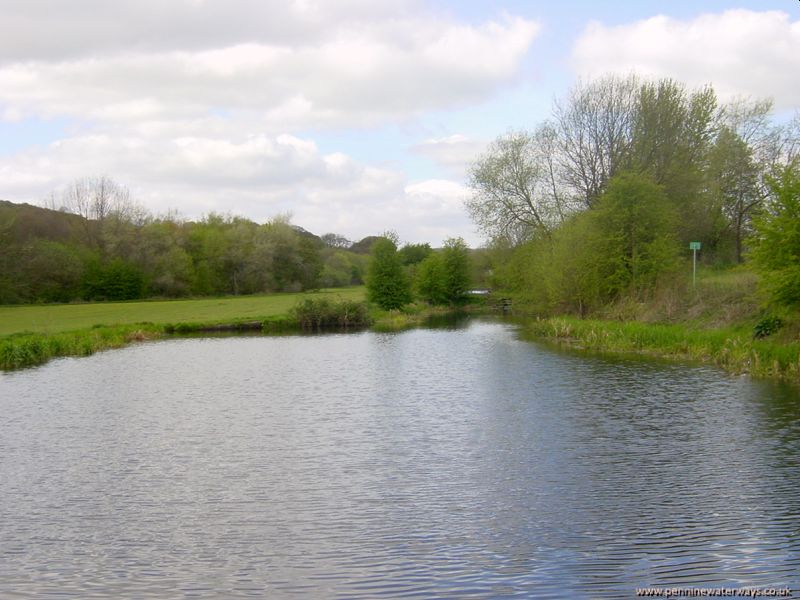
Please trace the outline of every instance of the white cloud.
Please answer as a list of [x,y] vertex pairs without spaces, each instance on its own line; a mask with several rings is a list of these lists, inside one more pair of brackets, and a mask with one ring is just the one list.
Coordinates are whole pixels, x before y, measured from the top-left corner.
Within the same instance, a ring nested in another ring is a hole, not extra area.
[[0,0],[0,15],[4,34],[0,39],[0,61],[58,60],[133,51],[152,53],[224,47],[244,42],[290,44],[316,42],[326,39],[342,22],[359,23],[407,15],[420,4],[415,0],[316,0],[168,0],[71,0],[68,4],[47,0]]
[[[471,240],[472,230],[461,205],[466,190],[460,184],[442,179],[410,184],[401,172],[360,163],[344,153],[322,154],[312,140],[284,134],[276,136],[255,136],[237,140],[204,137],[152,138],[88,135],[62,140],[42,149],[0,158],[0,179],[5,197],[35,203],[43,199],[52,191],[63,188],[78,175],[107,174],[122,184],[131,188],[135,198],[156,215],[173,208],[188,218],[198,218],[209,211],[228,212],[262,222],[279,213],[291,213],[296,223],[317,234],[333,231],[354,239],[377,234],[386,229],[394,229],[407,241],[436,243],[445,237],[459,235]],[[93,171],[87,174],[84,165],[92,165]]]
[[[111,45],[108,53],[103,53],[106,21],[93,22],[98,31],[84,31],[82,46],[64,57],[28,50],[34,58],[20,56],[16,61],[14,48],[7,47],[0,63],[0,107],[36,115],[73,117],[111,123],[204,116],[213,110],[248,111],[261,117],[260,125],[273,131],[324,126],[359,126],[412,116],[428,109],[453,107],[489,97],[498,87],[511,82],[539,29],[535,22],[509,16],[477,26],[439,20],[430,14],[411,16],[401,12],[388,18],[346,20],[340,14],[323,31],[301,26],[294,36],[279,35],[273,23],[284,11],[279,11],[254,34],[251,23],[229,18],[224,22],[234,29],[228,36],[212,35],[202,47],[200,36],[180,46],[168,47],[166,35],[162,44]],[[42,32],[26,20],[29,38],[42,38]],[[175,28],[182,27],[181,14],[173,10],[169,14]],[[189,16],[195,13],[183,3],[177,3]],[[290,10],[293,14],[304,10],[296,3]],[[209,2],[202,6],[217,7],[222,2]],[[141,17],[133,22],[144,28]],[[44,24],[56,27],[51,18]],[[89,40],[99,40],[94,47]]]
[[[263,221],[278,213],[291,212],[299,225],[316,232],[335,231],[354,239],[393,228],[410,241],[436,241],[452,235],[472,235],[454,183],[419,182],[393,168],[359,162],[343,152],[321,152],[314,140],[314,132],[329,130],[370,132],[395,123],[407,124],[430,110],[445,111],[487,100],[519,78],[522,65],[539,30],[538,22],[505,14],[483,23],[468,23],[432,10],[421,0],[159,0],[77,0],[67,3],[0,0],[0,121],[42,123],[55,118],[67,128],[54,143],[0,156],[0,196],[15,201],[36,201],[78,177],[107,175],[132,189],[136,197],[156,214],[173,207],[191,219],[213,209]],[[470,141],[433,141],[419,148],[459,177]]]
[[800,71],[800,20],[792,21],[788,14],[778,11],[730,10],[720,14],[705,14],[686,22],[665,16],[657,16],[630,24],[613,27],[596,22],[590,24],[574,46],[572,58],[574,68],[579,75],[591,77],[610,72],[635,72],[652,77],[672,77],[691,85],[698,86],[711,83],[724,100],[739,95],[758,97],[773,97],[779,109],[800,106],[800,91],[794,75]]

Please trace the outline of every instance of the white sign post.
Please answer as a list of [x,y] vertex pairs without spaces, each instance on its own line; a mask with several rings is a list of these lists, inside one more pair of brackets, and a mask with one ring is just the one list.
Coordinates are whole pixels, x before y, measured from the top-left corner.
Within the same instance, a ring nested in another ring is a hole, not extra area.
[[693,286],[697,285],[696,284],[696,260],[697,252],[701,247],[701,242],[690,242],[689,247],[693,252]]

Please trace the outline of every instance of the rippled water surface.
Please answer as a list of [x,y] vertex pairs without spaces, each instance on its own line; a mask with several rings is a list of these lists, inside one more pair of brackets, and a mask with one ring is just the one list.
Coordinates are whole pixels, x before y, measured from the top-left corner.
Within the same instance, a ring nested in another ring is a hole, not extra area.
[[725,376],[714,369],[605,359],[557,352],[520,340],[509,324],[476,321],[458,329],[317,336],[184,339],[144,344],[0,376],[0,598],[97,597],[169,598],[302,597],[631,597],[640,586],[800,586],[800,398],[793,388]]

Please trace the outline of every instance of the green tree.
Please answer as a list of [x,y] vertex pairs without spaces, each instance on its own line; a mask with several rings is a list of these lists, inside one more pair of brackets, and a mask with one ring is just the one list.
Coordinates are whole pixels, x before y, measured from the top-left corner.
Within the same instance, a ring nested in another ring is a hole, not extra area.
[[401,262],[405,266],[414,265],[420,263],[431,254],[432,250],[428,243],[421,243],[417,244],[405,244],[398,252]]
[[675,232],[677,217],[674,207],[669,201],[662,188],[645,176],[629,173],[621,173],[611,179],[595,210],[591,214],[593,234],[590,242],[594,256],[593,265],[599,276],[600,296],[610,300],[627,290],[642,291],[651,287],[662,274],[675,268],[678,250]]
[[444,287],[444,269],[442,257],[439,253],[432,253],[419,264],[416,272],[415,281],[415,285],[417,292],[422,299],[431,304],[436,305],[442,305],[447,303],[446,293]]
[[105,264],[98,260],[90,263],[85,272],[83,281],[84,291],[84,298],[92,300],[107,300],[112,301],[136,299],[141,298],[144,292],[144,279],[140,270],[134,265],[121,259],[114,259]]
[[557,133],[552,125],[545,123],[532,133],[524,131],[511,132],[498,138],[489,146],[488,151],[470,166],[469,185],[473,192],[472,196],[466,200],[465,205],[472,219],[483,233],[490,239],[509,238],[519,242],[538,234],[548,234],[564,217],[569,208],[559,185],[556,161]]
[[796,160],[769,181],[772,194],[772,200],[764,212],[754,220],[755,234],[751,240],[751,257],[756,268],[762,277],[762,282],[773,301],[786,306],[800,306],[800,160]]
[[26,283],[27,300],[50,302],[67,302],[79,298],[84,265],[76,248],[57,242],[42,239],[38,239],[23,249],[22,258],[19,266],[21,279]]
[[368,299],[385,310],[396,309],[410,302],[412,298],[409,283],[405,275],[397,250],[396,243],[384,236],[373,243],[372,247],[367,282]]
[[449,238],[445,242],[442,250],[431,254],[420,263],[417,271],[415,280],[417,291],[423,299],[434,305],[457,304],[463,301],[469,288],[471,273],[471,265],[468,247],[462,238]]
[[469,289],[471,267],[468,247],[461,237],[447,239],[441,252],[444,281],[444,290],[448,303],[457,304],[464,300]]
[[725,219],[727,229],[734,238],[736,263],[741,263],[743,259],[743,243],[750,230],[752,215],[761,204],[763,199],[759,187],[759,169],[753,158],[753,149],[736,133],[727,127],[722,127],[719,133],[711,155],[709,171],[709,187],[715,202]]

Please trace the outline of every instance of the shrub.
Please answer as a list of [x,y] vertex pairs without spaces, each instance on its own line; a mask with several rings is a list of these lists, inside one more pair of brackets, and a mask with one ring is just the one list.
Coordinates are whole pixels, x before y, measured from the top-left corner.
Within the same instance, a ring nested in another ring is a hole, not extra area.
[[349,300],[341,300],[333,302],[326,298],[305,298],[292,308],[291,315],[304,330],[320,330],[328,328],[347,328],[365,326],[369,324],[369,314],[365,303]]

